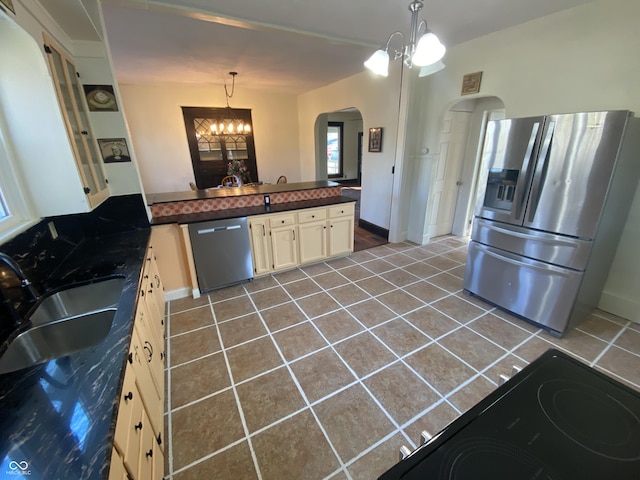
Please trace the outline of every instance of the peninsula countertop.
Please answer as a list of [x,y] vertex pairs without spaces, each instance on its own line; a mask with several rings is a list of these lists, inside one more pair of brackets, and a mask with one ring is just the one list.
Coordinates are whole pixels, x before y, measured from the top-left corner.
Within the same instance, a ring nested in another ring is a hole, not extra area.
[[280,184],[264,184],[258,185],[252,184],[239,187],[232,187],[210,188],[202,190],[173,192],[151,194],[147,195],[147,204],[150,205],[161,203],[184,201],[233,197],[249,195],[263,195],[288,192],[326,188],[341,187],[339,183],[331,181],[311,181],[309,182],[303,182]]

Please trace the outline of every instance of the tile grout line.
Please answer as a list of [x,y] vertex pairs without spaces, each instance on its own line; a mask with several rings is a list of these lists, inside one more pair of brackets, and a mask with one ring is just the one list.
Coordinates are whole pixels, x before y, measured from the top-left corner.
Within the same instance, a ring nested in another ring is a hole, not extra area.
[[220,330],[213,304],[210,299],[209,305],[218,337],[218,340],[221,346],[233,393],[243,429],[248,445],[258,480],[262,480],[262,475],[251,439],[249,436],[249,432],[244,413],[239,397],[231,368]]
[[591,367],[595,366],[600,359],[606,354],[618,339],[622,336],[624,332],[626,332],[630,325],[629,323],[625,324],[614,337],[605,347],[595,359],[590,364]]
[[[280,347],[273,336],[266,322],[262,316],[261,311],[256,306],[251,295],[247,295],[250,301],[255,309],[267,332],[282,361],[296,387],[301,395],[303,400],[313,417],[339,463],[340,467],[345,473],[349,480],[352,480],[350,475],[346,468],[342,459],[332,442],[316,414],[310,404],[309,400],[301,386],[291,367],[289,362],[284,355]],[[292,298],[288,291],[284,290],[290,298]],[[301,309],[302,313],[309,319],[305,312]],[[275,280],[279,283],[277,279]]]
[[[357,383],[366,391],[369,396],[392,424],[395,428],[395,430],[401,433],[407,441],[412,442],[403,430],[401,430],[397,422],[363,382],[363,378],[367,378],[395,363],[397,360],[380,368],[362,377],[355,372],[352,368],[334,347],[334,344],[328,340],[324,334],[301,308],[301,310],[307,318],[307,320],[328,345],[334,353],[355,378]],[[341,309],[345,311],[355,319],[365,330],[359,334],[366,332],[372,334],[372,332],[350,312],[345,307],[341,306]],[[383,346],[389,350],[394,355],[396,354],[385,344],[381,342]],[[328,294],[331,298],[339,304],[329,293],[323,289],[324,293]],[[297,304],[292,296],[292,301]],[[317,419],[319,425],[321,422]],[[436,389],[435,393],[439,393]],[[346,474],[348,475],[350,479],[350,474]]]

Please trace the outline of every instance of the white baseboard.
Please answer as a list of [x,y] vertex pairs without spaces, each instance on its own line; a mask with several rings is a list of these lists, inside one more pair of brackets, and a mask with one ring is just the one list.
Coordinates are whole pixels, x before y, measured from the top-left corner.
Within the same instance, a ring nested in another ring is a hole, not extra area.
[[598,306],[599,309],[637,323],[640,323],[640,303],[639,301],[626,298],[619,296],[610,292],[603,292],[600,299]]
[[[165,291],[165,300],[170,301],[188,297],[194,293],[190,287],[186,287],[170,291]],[[194,298],[197,298],[194,294]],[[199,291],[198,294],[199,297]]]

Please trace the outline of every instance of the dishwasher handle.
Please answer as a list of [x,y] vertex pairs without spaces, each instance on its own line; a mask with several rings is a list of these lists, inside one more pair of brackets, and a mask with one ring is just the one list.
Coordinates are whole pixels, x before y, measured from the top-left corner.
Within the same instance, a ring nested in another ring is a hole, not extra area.
[[197,231],[198,235],[213,233],[221,231],[232,230],[240,229],[243,227],[240,225],[231,225],[229,226],[224,226],[214,227],[203,229],[198,229]]

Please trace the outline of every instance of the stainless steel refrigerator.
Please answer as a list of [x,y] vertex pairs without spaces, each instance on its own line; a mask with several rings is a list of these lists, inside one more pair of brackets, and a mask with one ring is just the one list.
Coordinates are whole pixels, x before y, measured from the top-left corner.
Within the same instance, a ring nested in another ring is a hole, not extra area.
[[557,336],[561,336],[586,318],[597,305],[627,217],[640,175],[640,121],[628,110],[555,115],[493,121],[488,124],[483,146],[482,169],[464,281],[464,290],[537,324]]

